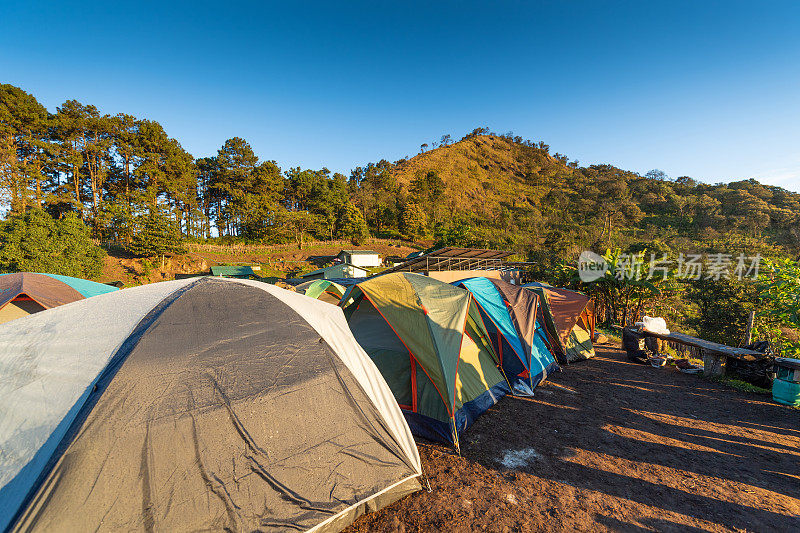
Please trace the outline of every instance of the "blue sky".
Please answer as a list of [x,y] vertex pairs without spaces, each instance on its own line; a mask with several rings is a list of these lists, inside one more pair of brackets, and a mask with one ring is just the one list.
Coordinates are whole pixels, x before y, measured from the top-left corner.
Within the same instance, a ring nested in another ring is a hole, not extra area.
[[658,167],[673,177],[687,175],[712,183],[752,177],[800,192],[800,2],[619,2],[566,0],[562,2],[171,2],[65,2],[29,0],[4,4],[0,18],[0,82],[11,83],[31,92],[52,111],[68,98],[96,105],[105,113],[125,112],[158,121],[196,157],[212,155],[229,136],[244,136],[263,159],[275,159],[283,167],[329,168],[346,174],[354,167],[383,158],[393,160],[419,152],[419,146],[449,132],[455,139],[479,125],[549,143],[553,150],[585,163],[610,163],[642,173]]

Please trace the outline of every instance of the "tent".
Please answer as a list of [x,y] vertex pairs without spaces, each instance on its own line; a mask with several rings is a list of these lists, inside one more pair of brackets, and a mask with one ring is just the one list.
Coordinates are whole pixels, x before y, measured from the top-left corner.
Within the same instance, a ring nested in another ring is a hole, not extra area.
[[119,290],[115,287],[78,278],[53,274],[22,272],[23,273],[0,274],[0,324],[51,308],[101,294]]
[[312,298],[315,298],[328,303],[338,304],[346,291],[345,287],[337,283],[327,280],[315,280],[308,282],[302,283],[295,288],[296,292],[303,294]]
[[0,485],[0,528],[31,531],[146,530],[273,530],[340,531],[365,511],[378,509],[420,488],[421,467],[416,446],[400,411],[380,373],[353,338],[339,308],[257,281],[205,277],[152,284],[94,297],[0,326]]
[[540,317],[545,325],[545,330],[559,362],[563,364],[587,359],[594,356],[594,351],[592,340],[594,336],[596,323],[594,309],[589,297],[581,293],[566,289],[553,287],[543,283],[534,282],[522,286],[539,295],[542,303]]
[[407,419],[413,433],[427,439],[453,443],[459,450],[458,437],[477,417],[511,390],[498,367],[498,362],[474,299],[468,291],[419,274],[399,272],[374,277],[350,288],[342,300],[348,322],[356,339],[366,351],[382,373]]
[[471,292],[477,304],[493,345],[505,374],[509,381],[515,394],[526,395],[533,395],[533,389],[551,373],[559,368],[547,345],[546,336],[541,321],[536,319],[539,306],[539,296],[533,292],[498,279],[491,279],[484,277],[473,277],[452,283]]

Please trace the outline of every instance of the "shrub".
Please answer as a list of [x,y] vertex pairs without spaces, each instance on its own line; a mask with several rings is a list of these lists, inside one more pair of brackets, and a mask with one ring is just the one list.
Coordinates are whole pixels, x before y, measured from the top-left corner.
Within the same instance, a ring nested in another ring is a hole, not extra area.
[[72,212],[57,220],[41,209],[35,208],[24,213],[11,216],[8,220],[0,222],[0,272],[41,272],[78,277],[95,278],[101,274],[105,252],[92,241],[89,228]]

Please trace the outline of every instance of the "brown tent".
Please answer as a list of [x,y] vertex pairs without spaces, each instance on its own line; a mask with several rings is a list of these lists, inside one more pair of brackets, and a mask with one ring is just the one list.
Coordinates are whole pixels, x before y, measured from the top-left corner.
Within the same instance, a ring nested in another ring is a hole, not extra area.
[[0,324],[5,322],[47,309],[85,298],[77,290],[47,275],[34,273],[15,273],[0,276]]
[[0,323],[6,322],[48,309],[83,299],[90,296],[118,290],[116,287],[72,277],[40,273],[24,272],[0,275]]
[[578,292],[538,283],[531,283],[523,286],[538,293],[543,303],[539,310],[546,325],[547,334],[559,362],[566,363],[589,358],[595,355],[592,343],[595,331],[596,321],[594,307],[588,296]]

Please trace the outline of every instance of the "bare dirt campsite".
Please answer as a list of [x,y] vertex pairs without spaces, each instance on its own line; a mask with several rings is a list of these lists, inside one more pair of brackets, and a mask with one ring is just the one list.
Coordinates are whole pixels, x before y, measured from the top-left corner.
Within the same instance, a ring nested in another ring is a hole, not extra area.
[[775,404],[766,396],[743,392],[668,368],[655,368],[628,362],[623,351],[608,344],[597,346],[597,358],[570,365],[539,386],[533,399],[506,397],[480,418],[464,435],[461,458],[446,446],[419,441],[419,449],[432,492],[420,492],[374,514],[363,516],[348,531],[570,531],[800,531],[800,411]]

